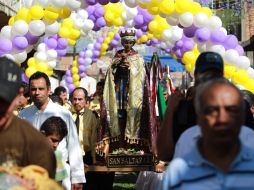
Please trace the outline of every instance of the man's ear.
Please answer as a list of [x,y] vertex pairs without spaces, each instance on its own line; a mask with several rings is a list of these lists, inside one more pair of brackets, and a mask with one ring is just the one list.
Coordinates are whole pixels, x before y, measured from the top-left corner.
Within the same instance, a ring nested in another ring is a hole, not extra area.
[[40,130],[41,133],[46,136],[46,134],[44,130]]

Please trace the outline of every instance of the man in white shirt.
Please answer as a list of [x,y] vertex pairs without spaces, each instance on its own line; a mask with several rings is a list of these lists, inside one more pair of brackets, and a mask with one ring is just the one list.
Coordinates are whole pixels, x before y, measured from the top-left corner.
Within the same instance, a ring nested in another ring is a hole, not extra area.
[[29,82],[30,96],[34,103],[34,105],[24,109],[20,112],[19,117],[28,120],[35,128],[39,130],[43,122],[48,118],[52,116],[58,116],[62,118],[66,122],[68,130],[68,135],[59,143],[58,149],[62,152],[64,160],[66,161],[66,168],[70,173],[69,179],[63,181],[63,184],[67,190],[68,189],[81,190],[83,185],[86,181],[84,173],[84,164],[83,164],[81,148],[77,133],[76,127],[73,120],[70,112],[61,106],[52,102],[49,97],[51,91],[49,78],[45,73],[37,72],[30,77]]

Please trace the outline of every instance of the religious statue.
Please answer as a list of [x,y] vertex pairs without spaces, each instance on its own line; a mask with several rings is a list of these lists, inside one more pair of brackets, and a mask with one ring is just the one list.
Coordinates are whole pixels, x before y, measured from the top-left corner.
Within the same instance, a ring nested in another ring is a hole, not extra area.
[[101,103],[101,127],[98,133],[99,143],[99,147],[106,147],[106,153],[119,148],[141,150],[147,152],[151,151],[151,147],[156,137],[156,127],[154,127],[155,119],[151,114],[150,107],[150,103],[149,84],[147,76],[143,57],[132,48],[135,44],[135,31],[131,30],[125,30],[120,32],[121,39],[121,43],[124,49],[117,51],[109,67],[106,75],[103,96],[103,100]]

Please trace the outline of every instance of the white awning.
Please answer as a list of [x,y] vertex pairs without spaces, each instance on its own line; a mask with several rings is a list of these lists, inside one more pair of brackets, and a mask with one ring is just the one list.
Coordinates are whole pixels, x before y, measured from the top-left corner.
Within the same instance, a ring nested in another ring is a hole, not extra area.
[[18,6],[15,6],[18,2],[15,0],[0,0],[0,11],[4,12],[7,16],[12,16],[17,14],[17,10],[14,10],[16,9],[14,8]]

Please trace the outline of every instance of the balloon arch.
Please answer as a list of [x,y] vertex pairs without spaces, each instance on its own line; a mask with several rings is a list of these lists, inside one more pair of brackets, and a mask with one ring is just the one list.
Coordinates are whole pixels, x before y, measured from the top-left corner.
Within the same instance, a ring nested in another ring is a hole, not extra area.
[[25,61],[29,52],[36,46],[36,52],[33,57],[28,60],[28,67],[25,72],[26,76],[30,77],[34,72],[39,71],[45,72],[49,77],[53,72],[58,58],[65,55],[68,46],[74,46],[76,42],[81,36],[85,37],[91,32],[103,30],[108,27],[107,31],[90,44],[80,52],[78,57],[72,64],[66,72],[65,80],[70,91],[80,85],[80,79],[85,76],[85,70],[93,63],[100,64],[100,58],[119,44],[120,38],[118,31],[120,27],[136,29],[137,44],[145,44],[148,46],[154,46],[164,51],[182,62],[188,72],[193,72],[196,60],[201,51],[212,51],[220,53],[224,60],[225,76],[230,79],[235,83],[254,93],[254,69],[250,67],[250,60],[244,55],[244,51],[235,36],[230,34],[223,28],[221,19],[213,14],[211,9],[207,7],[202,7],[199,3],[188,0],[126,0],[122,1],[116,0],[34,0],[32,7],[19,9],[17,15],[11,17],[8,24],[1,29],[0,36],[0,56],[4,55],[12,59],[19,64]]

